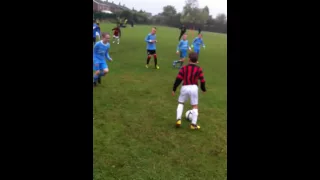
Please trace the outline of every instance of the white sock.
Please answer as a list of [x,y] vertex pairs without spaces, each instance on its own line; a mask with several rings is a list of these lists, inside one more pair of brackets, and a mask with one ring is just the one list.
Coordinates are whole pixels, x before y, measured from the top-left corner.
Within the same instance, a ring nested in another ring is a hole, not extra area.
[[118,41],[118,45],[120,41],[120,40],[119,38]]
[[192,124],[197,125],[198,111],[198,109],[193,109],[192,112]]
[[178,104],[177,111],[177,120],[181,120],[181,118],[183,110],[184,105],[182,104]]

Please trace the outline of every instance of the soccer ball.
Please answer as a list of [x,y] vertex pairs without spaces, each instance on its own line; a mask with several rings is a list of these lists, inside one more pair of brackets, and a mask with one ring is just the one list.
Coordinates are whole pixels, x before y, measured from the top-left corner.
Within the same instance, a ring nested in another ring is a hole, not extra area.
[[190,121],[192,121],[192,110],[188,110],[186,113],[186,119]]

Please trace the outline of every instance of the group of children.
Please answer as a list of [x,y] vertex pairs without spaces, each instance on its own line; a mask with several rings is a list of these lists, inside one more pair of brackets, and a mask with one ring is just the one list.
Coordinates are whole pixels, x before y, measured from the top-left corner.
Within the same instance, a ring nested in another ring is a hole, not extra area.
[[[205,44],[203,43],[202,34],[200,33],[199,32],[198,37],[195,38],[191,44],[191,47],[190,47],[188,43],[187,36],[187,34],[183,34],[182,39],[183,40],[180,40],[179,44],[178,44],[176,53],[179,55],[180,55],[180,59],[178,60],[173,61],[173,67],[176,67],[181,68],[185,59],[187,56],[188,49],[190,51],[192,51],[192,49],[190,48],[194,48],[194,52],[199,56],[201,45],[205,50]],[[176,66],[179,64],[181,66]]]
[[[198,57],[200,50],[200,44],[205,48],[205,46],[202,40],[202,34],[199,34],[197,38],[194,39],[190,48],[188,44],[187,36],[185,33],[182,40],[179,43],[177,49],[177,54],[181,53],[180,54],[180,60],[174,62],[176,63],[180,62],[180,70],[177,76],[173,87],[172,94],[174,96],[176,90],[179,85],[183,82],[183,83],[178,100],[177,114],[176,127],[181,127],[181,118],[183,110],[184,103],[189,99],[192,106],[192,115],[191,120],[190,129],[200,129],[200,125],[197,125],[198,111],[198,82],[200,79],[202,92],[206,92],[204,76],[201,68],[195,64],[199,63],[198,62]],[[112,62],[112,59],[109,54],[110,44],[110,33],[102,33],[101,41],[95,43],[93,50],[93,68],[95,72],[93,78],[93,87],[95,87],[101,83],[101,77],[105,75],[109,72],[108,65],[105,59]],[[160,68],[157,64],[156,45],[157,41],[156,36],[157,27],[153,27],[150,33],[146,36],[145,41],[147,44],[147,61],[146,68],[148,68],[151,57],[153,56],[156,70]],[[119,25],[118,24],[117,28],[112,29],[114,32],[114,38],[118,39],[121,33]],[[182,66],[184,61],[187,56],[187,50],[191,51],[191,47],[194,48],[194,52],[189,52],[189,62],[187,66]],[[98,26],[94,23],[93,27],[94,31],[94,38]]]

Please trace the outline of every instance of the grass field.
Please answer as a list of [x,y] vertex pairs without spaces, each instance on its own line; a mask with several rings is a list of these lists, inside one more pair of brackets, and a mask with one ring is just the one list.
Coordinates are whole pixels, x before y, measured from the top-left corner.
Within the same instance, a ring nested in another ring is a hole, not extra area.
[[[180,86],[175,96],[170,95],[178,69],[172,69],[172,61],[179,59],[175,53],[178,42],[179,29],[164,27],[157,27],[157,50],[159,70],[154,69],[153,60],[151,60],[152,68],[146,69],[146,44],[143,39],[150,31],[152,26],[134,26],[136,27],[122,29],[122,37],[120,45],[111,44],[110,55],[114,61],[108,64],[110,72],[107,76],[103,77],[101,85],[93,89],[94,163],[94,180],[110,180],[115,179],[130,180],[227,180],[227,132],[226,128],[227,82],[227,35],[204,32],[204,42],[206,46],[205,50],[201,49],[199,62],[204,71],[207,89],[206,93],[199,92],[199,114],[198,123],[202,128],[198,131],[189,130],[188,122],[184,120],[181,129],[175,128],[177,102]],[[110,33],[114,24],[101,24],[101,31]],[[184,107],[184,113],[192,107],[187,103]],[[189,32],[188,40],[190,41],[196,36]]]

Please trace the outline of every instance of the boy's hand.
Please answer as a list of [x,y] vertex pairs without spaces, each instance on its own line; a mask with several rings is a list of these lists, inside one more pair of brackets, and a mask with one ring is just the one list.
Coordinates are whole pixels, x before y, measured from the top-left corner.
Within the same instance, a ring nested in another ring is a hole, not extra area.
[[179,51],[176,51],[177,56],[179,53]]
[[172,96],[176,95],[175,94],[174,90],[173,92],[172,90]]

